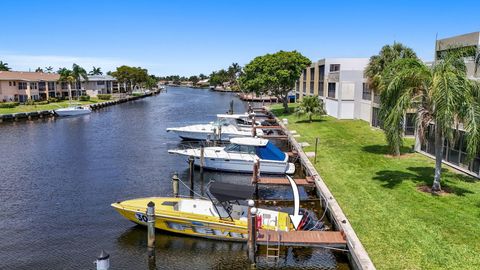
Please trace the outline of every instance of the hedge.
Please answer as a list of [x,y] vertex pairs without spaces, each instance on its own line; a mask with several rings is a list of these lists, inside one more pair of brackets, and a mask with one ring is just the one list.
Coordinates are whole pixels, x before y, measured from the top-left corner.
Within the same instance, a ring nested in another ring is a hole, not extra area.
[[0,102],[0,108],[13,108],[19,105],[19,103],[17,102]]
[[97,94],[97,98],[101,100],[110,100],[111,98],[111,94]]

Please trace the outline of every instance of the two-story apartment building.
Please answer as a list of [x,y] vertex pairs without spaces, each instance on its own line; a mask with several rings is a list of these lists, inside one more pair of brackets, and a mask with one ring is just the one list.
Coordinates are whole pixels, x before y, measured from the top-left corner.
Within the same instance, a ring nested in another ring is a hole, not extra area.
[[49,97],[54,97],[62,92],[57,81],[61,77],[55,73],[25,72],[13,71],[0,71],[0,97],[1,101],[15,101],[24,102],[30,99],[36,100],[45,99]]

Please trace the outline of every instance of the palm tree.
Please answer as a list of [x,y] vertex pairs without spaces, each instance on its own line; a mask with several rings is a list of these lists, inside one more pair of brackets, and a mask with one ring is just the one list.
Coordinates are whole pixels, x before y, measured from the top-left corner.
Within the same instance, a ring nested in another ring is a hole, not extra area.
[[76,85],[77,97],[78,99],[78,88],[82,89],[81,88],[81,81],[82,79],[86,81],[88,81],[88,75],[85,69],[82,67],[74,63],[72,66],[72,74],[75,79]]
[[302,101],[299,105],[295,110],[295,114],[298,116],[308,115],[309,122],[312,122],[312,116],[317,115],[321,116],[326,114],[324,107],[323,101],[316,96],[305,96]]
[[66,68],[62,68],[58,70],[57,73],[60,74],[60,77],[59,81],[62,82],[63,82],[68,84],[68,88],[69,100],[71,100],[72,99],[71,86],[72,83],[75,82],[75,78],[72,71]]
[[51,66],[47,66],[49,67],[45,67],[45,71],[48,73],[52,73],[53,69],[53,67]]
[[372,89],[378,93],[380,93],[382,89],[382,74],[385,69],[392,63],[397,59],[412,58],[417,59],[416,53],[410,48],[402,44],[403,43],[394,42],[393,45],[387,45],[383,46],[378,55],[375,55],[371,57],[367,66],[365,70],[365,74],[368,80],[371,89]]
[[35,71],[35,72],[42,73],[44,72],[42,68],[40,67],[38,67]]
[[8,63],[6,63],[2,61],[0,61],[0,71],[9,71],[11,68],[8,67]]
[[395,144],[397,150],[403,141],[403,118],[407,111],[413,108],[417,111],[416,125],[418,138],[423,142],[429,126],[434,123],[435,157],[435,171],[432,189],[434,193],[441,191],[440,181],[444,141],[453,142],[456,128],[462,125],[467,135],[467,151],[471,157],[475,155],[480,144],[480,88],[476,82],[467,79],[465,63],[456,53],[451,53],[429,67],[417,59],[398,59],[382,74],[385,86],[381,96],[382,101],[381,110],[383,114],[384,126],[389,145]]
[[103,72],[102,72],[100,67],[97,67],[93,66],[92,71],[89,72],[89,75],[103,75]]

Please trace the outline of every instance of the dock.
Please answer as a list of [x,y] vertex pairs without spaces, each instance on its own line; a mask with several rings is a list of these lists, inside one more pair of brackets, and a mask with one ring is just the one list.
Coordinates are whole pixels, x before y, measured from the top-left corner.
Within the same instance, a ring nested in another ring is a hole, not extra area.
[[[290,181],[286,178],[278,177],[259,177],[257,181],[258,184],[275,185],[290,185]],[[294,179],[295,183],[300,186],[312,186],[314,185],[314,181],[312,177],[307,177],[303,179]]]
[[259,245],[271,245],[273,244],[283,246],[294,246],[309,247],[332,248],[345,249],[347,246],[347,242],[343,233],[339,231],[291,231],[287,232],[266,230],[261,229],[258,230],[256,244]]

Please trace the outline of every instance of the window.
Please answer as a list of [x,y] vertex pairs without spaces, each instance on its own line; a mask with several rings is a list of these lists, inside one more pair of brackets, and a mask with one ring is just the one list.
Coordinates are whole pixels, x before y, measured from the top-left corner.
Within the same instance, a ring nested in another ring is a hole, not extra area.
[[45,91],[46,87],[46,82],[39,82],[38,85],[39,91]]
[[407,113],[405,119],[405,135],[412,136],[415,134],[415,124],[416,114],[414,113]]
[[65,89],[63,90],[68,89],[68,83],[64,82],[61,82],[61,89]]
[[105,85],[105,81],[97,81],[97,85]]
[[320,67],[319,65],[319,81],[323,81],[324,80],[325,72],[325,65],[321,65]]
[[311,68],[310,69],[310,80],[313,81],[314,81],[315,75],[315,68],[313,67]]
[[319,82],[318,85],[318,95],[323,97],[324,95],[324,82],[322,81],[323,82]]
[[19,82],[18,87],[19,90],[26,90],[27,88],[27,83],[25,82]]
[[362,99],[367,100],[371,100],[371,89],[369,87],[368,83],[363,83],[363,86]]
[[310,83],[310,94],[314,94],[314,83],[312,80]]
[[379,117],[379,108],[373,107],[372,110],[372,123],[371,123],[373,127],[377,127],[381,128],[382,124],[382,123]]
[[336,92],[336,83],[328,83],[328,94],[327,96],[331,98],[335,98]]
[[340,64],[331,64],[330,67],[330,72],[336,72],[340,71]]
[[300,83],[298,80],[296,83],[296,89],[299,93],[300,91]]
[[10,80],[9,82],[9,86],[12,86],[12,82]]
[[306,93],[306,82],[303,82],[303,87],[302,92]]
[[14,86],[16,86],[16,82],[14,80],[13,85]]
[[379,104],[381,103],[380,99],[380,95],[375,93],[374,91],[373,94],[374,98],[373,96],[373,102]]
[[55,89],[55,82],[48,82],[48,87],[49,91],[54,91]]
[[306,69],[304,69],[302,73],[303,78],[304,82],[306,79]]

